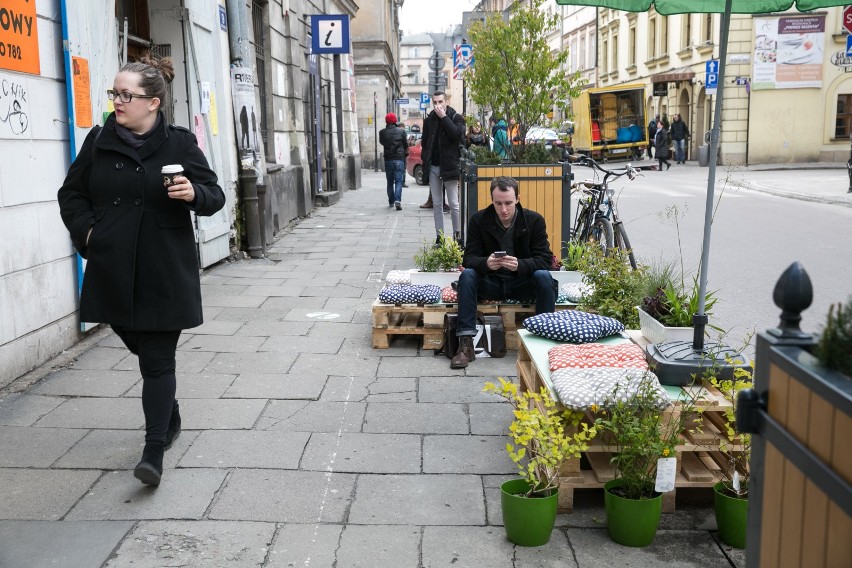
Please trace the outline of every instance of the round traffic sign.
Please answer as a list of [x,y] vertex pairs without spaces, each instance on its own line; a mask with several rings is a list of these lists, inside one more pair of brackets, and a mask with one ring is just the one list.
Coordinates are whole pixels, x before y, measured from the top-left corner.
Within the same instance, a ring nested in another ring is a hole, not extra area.
[[429,65],[430,69],[434,71],[438,71],[444,68],[446,62],[444,57],[438,56],[433,55],[429,60]]

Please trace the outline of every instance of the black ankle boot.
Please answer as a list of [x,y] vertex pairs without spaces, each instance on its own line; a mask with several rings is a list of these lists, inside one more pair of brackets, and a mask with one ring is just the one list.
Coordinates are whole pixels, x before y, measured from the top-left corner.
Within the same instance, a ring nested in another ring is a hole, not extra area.
[[173,408],[165,440],[164,450],[169,450],[172,444],[179,436],[181,432],[181,419],[179,411],[179,404],[177,400],[174,400]]
[[164,447],[162,443],[156,442],[146,442],[140,462],[136,466],[134,472],[134,476],[144,484],[156,486],[160,484],[163,468]]

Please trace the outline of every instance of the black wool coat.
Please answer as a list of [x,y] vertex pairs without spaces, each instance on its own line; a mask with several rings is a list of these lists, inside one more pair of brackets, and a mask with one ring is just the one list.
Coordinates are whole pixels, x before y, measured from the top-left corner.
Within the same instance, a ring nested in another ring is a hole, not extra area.
[[[441,178],[447,180],[452,180],[460,178],[460,167],[459,162],[461,154],[460,145],[464,145],[466,128],[463,115],[459,114],[451,107],[447,107],[445,116],[441,119],[433,109],[423,122],[421,149],[421,155],[427,180],[430,166],[439,166]],[[431,164],[434,145],[437,145],[440,158],[440,164]]]
[[654,159],[669,159],[669,146],[666,128],[662,128],[656,132],[654,142],[655,150]]
[[[61,215],[77,251],[87,260],[80,307],[81,321],[107,323],[137,330],[160,331],[192,328],[202,323],[202,308],[197,253],[190,210],[201,216],[211,216],[225,205],[225,196],[196,141],[195,135],[185,128],[167,124],[163,116],[153,135],[137,151],[124,143],[116,134],[114,113],[102,128],[90,131],[58,194]],[[181,164],[197,195],[192,203],[168,198],[160,168],[168,164]],[[92,232],[87,246],[86,239],[90,227]]]
[[[524,209],[517,203],[517,216],[513,231],[514,256],[518,259],[517,277],[527,277],[537,270],[550,270],[553,256],[548,240],[545,220],[538,212]],[[487,259],[494,252],[502,249],[501,241],[502,235],[496,224],[500,222],[493,204],[473,214],[468,224],[463,262],[465,268],[473,269],[483,276],[491,272],[487,266]]]

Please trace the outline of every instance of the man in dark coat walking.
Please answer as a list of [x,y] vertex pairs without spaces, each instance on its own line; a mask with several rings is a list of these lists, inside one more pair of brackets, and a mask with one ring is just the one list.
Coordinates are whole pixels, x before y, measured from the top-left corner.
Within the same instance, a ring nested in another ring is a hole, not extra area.
[[650,121],[647,127],[648,137],[648,158],[651,159],[653,158],[653,151],[655,144],[655,137],[657,129],[657,124],[660,120],[660,115],[656,114],[655,118]]
[[690,136],[689,131],[685,123],[682,119],[679,113],[675,115],[670,128],[671,137],[674,143],[676,164],[685,164],[685,147],[686,141]]

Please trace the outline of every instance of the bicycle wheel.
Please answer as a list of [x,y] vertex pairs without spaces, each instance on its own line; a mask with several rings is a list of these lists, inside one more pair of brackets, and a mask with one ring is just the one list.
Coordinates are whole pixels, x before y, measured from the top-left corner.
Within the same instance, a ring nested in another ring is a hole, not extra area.
[[614,227],[615,232],[614,237],[615,245],[617,248],[628,252],[628,256],[630,264],[633,270],[637,270],[637,265],[634,253],[625,229],[624,228],[623,223],[619,222]]
[[607,253],[614,245],[614,237],[613,228],[611,222],[604,217],[598,217],[595,220],[590,232],[588,241],[595,242],[600,246],[604,253]]

